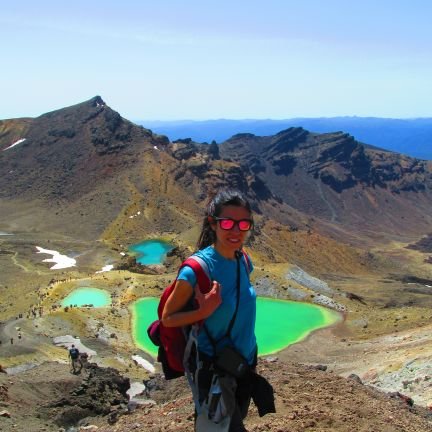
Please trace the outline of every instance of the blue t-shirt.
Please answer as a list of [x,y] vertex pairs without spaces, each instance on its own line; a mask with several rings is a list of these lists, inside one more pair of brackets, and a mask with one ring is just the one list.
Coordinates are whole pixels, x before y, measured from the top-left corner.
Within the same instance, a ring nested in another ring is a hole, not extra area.
[[[228,259],[219,254],[213,247],[210,246],[193,254],[206,261],[210,275],[210,279],[218,281],[221,285],[222,304],[204,322],[212,338],[217,342],[218,348],[228,345],[232,345],[252,364],[255,358],[256,346],[255,328],[256,314],[256,293],[249,279],[249,275],[244,258],[240,258],[240,300],[236,318],[231,333],[230,339],[226,338],[227,329],[235,311],[237,296],[236,286],[237,282],[237,259]],[[209,356],[214,356],[214,348],[203,328],[198,334],[198,349]],[[197,281],[194,271],[190,267],[186,266],[179,272],[178,279],[187,281],[194,288]],[[254,269],[251,264],[250,271]]]

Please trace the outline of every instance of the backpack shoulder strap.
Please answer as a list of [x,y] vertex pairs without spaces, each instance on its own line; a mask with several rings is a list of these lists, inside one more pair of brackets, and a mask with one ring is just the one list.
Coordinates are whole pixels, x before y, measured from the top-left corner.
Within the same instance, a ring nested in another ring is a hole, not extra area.
[[246,269],[248,274],[250,274],[252,270],[252,266],[250,258],[244,249],[242,249],[242,252],[245,264]]
[[202,293],[207,293],[210,289],[211,283],[209,270],[207,265],[205,261],[201,258],[197,256],[191,256],[182,263],[180,269],[185,266],[189,266],[194,272],[196,276],[198,285]]

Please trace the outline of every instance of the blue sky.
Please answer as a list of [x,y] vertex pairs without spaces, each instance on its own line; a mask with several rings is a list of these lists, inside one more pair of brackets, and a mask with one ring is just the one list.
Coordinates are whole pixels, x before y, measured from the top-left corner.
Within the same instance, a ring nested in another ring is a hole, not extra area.
[[0,1],[1,72],[0,89],[0,119],[39,115],[45,112],[78,103],[98,95],[123,116],[132,120],[283,118],[351,115],[407,118],[432,116],[432,2],[425,0],[376,0],[348,1],[330,0],[204,1],[147,0],[39,1]]

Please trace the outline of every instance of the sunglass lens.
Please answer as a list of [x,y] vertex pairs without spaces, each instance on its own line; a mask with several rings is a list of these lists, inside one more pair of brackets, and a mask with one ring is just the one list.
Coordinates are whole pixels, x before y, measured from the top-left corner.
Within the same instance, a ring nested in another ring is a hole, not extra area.
[[251,221],[247,220],[241,220],[238,222],[239,228],[242,231],[248,231],[251,227]]
[[224,230],[229,230],[233,228],[234,226],[235,221],[230,219],[222,219],[218,222],[220,223],[220,227]]

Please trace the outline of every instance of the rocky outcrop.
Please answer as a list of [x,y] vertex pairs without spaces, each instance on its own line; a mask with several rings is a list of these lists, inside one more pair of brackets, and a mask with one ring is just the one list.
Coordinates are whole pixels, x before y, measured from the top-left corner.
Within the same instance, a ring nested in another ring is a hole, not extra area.
[[117,370],[110,368],[101,368],[94,364],[90,364],[87,369],[88,375],[81,383],[61,399],[48,405],[47,409],[57,408],[57,414],[54,422],[61,426],[71,426],[77,424],[79,420],[87,417],[99,415],[107,415],[113,412],[113,407],[127,406],[128,400],[127,391],[130,387],[129,378],[122,377]]
[[148,266],[141,264],[137,262],[135,257],[127,256],[122,259],[120,263],[116,265],[115,270],[125,270],[129,271],[133,273],[144,274],[160,274],[161,271],[157,269],[158,266]]
[[408,245],[407,248],[427,253],[432,253],[432,234],[430,233],[417,242],[413,244]]

